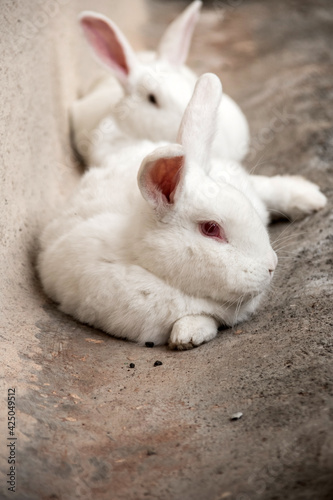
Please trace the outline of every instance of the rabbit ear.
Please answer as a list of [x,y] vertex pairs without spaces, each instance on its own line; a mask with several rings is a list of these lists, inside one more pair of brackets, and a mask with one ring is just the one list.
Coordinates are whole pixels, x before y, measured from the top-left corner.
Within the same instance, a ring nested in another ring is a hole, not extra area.
[[118,27],[110,19],[103,15],[90,11],[84,11],[79,16],[80,24],[87,39],[95,54],[99,60],[101,62],[114,72],[121,84],[126,84],[133,70],[138,63],[134,52],[126,38]]
[[189,161],[192,161],[205,169],[208,167],[212,144],[216,132],[218,111],[222,95],[222,86],[218,77],[214,74],[210,73],[206,73],[198,79],[191,99],[186,109],[182,119],[178,134],[177,142],[183,145],[186,156]]
[[169,25],[160,41],[157,52],[159,58],[168,60],[172,65],[179,66],[185,63],[190,46],[192,35],[196,24],[199,18],[199,11],[202,5],[202,1],[195,0]]
[[159,148],[145,158],[142,163],[138,173],[138,185],[144,199],[160,213],[174,203],[176,192],[182,179],[185,161],[183,148],[177,144],[171,144]]

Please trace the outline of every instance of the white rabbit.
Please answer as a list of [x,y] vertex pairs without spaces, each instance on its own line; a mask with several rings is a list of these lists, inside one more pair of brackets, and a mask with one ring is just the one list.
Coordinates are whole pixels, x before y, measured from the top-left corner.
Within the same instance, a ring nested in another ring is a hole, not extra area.
[[266,227],[268,216],[265,206],[253,188],[250,176],[235,161],[218,161],[210,158],[221,95],[221,83],[215,75],[207,74],[198,79],[193,96],[184,114],[178,137],[179,144],[124,140],[99,168],[90,168],[84,175],[67,209],[45,229],[41,239],[41,250],[38,261],[39,273],[46,293],[59,304],[61,310],[82,321],[118,337],[126,338],[144,344],[147,340],[159,345],[168,342],[172,348],[187,349],[213,339],[220,324],[231,325],[248,317],[256,308],[270,281],[277,263],[277,257],[271,247]]
[[[73,104],[71,112],[72,127],[75,147],[88,164],[92,161],[90,154],[90,144],[95,141],[100,131],[93,132],[103,118],[111,114],[117,119],[119,127],[127,134],[135,138],[148,139],[153,141],[164,140],[172,142],[176,141],[178,129],[186,106],[191,98],[197,77],[185,64],[194,28],[199,18],[199,11],[203,2],[194,1],[169,25],[158,46],[156,52],[143,52],[136,54],[125,37],[116,24],[103,15],[87,11],[80,14],[80,22],[87,39],[99,61],[114,75],[102,80],[90,94]],[[247,154],[249,141],[249,131],[246,119],[239,107],[230,97],[224,94],[219,108],[217,132],[213,147],[213,154],[219,157],[241,160]]]

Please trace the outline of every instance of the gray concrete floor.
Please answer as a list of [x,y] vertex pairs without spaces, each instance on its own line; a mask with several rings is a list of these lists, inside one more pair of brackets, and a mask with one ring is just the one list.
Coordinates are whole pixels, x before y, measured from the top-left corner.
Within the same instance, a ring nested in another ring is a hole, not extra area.
[[[2,4],[0,85],[3,97],[0,110],[1,170],[1,435],[0,447],[1,497],[23,500],[122,499],[197,500],[325,500],[333,499],[332,243],[333,134],[332,77],[333,10],[330,0],[206,2],[191,51],[190,64],[199,72],[214,71],[221,77],[225,91],[240,102],[249,120],[253,139],[247,166],[265,174],[286,173],[301,174],[318,183],[330,200],[324,211],[293,224],[278,222],[270,228],[280,259],[272,290],[256,316],[246,323],[222,332],[216,340],[189,352],[171,352],[165,347],[141,348],[82,325],[64,315],[43,294],[33,269],[36,241],[41,227],[76,184],[80,171],[72,157],[68,137],[68,105],[101,71],[84,51],[75,22],[76,13],[85,8],[101,10],[118,22],[137,46],[153,46],[165,25],[185,6],[184,2],[132,1],[117,2],[55,1],[48,12],[37,0],[21,5],[4,0]],[[16,388],[16,494],[7,490],[8,457],[7,390]],[[240,410],[244,415],[239,421],[230,421],[230,416]],[[272,120],[277,117],[279,128],[272,128]],[[153,367],[157,359],[164,365]]]

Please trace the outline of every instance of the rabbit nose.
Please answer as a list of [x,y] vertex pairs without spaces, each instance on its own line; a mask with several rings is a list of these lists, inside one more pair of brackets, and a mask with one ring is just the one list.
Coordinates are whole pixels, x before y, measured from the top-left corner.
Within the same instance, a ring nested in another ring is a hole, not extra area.
[[272,278],[273,274],[278,262],[278,258],[276,253],[273,250],[271,261],[269,267],[269,273]]

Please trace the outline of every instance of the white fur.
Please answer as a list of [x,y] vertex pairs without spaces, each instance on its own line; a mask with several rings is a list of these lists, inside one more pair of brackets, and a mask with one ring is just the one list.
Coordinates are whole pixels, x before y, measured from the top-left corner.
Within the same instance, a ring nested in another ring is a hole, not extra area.
[[[101,133],[100,129],[96,130],[102,119],[111,114],[124,133],[138,139],[163,140],[175,143],[181,118],[193,92],[197,77],[191,70],[184,65],[188,52],[193,31],[199,17],[199,12],[202,2],[194,1],[169,25],[160,42],[156,52],[143,52],[135,54],[126,38],[116,24],[103,15],[87,11],[80,14],[80,22],[97,59],[112,72],[113,76],[102,79],[88,95],[74,103],[71,110],[71,117],[74,141],[77,150],[88,164],[95,161],[91,146]],[[217,119],[218,123],[212,153],[218,157],[240,160],[247,154],[249,141],[249,131],[246,118],[236,103],[228,96],[224,94],[221,101]],[[106,47],[112,45],[107,39],[101,50],[94,37],[102,30],[110,34],[112,41],[115,37],[121,49],[114,56],[114,47],[110,48],[109,54],[105,55]],[[129,74],[125,74],[117,60],[123,57],[126,61]],[[153,94],[157,101],[158,107],[148,101],[149,94]],[[109,135],[109,139],[114,145],[114,138]]]
[[[86,172],[68,206],[60,216],[48,225],[41,238],[41,250],[38,262],[39,273],[46,293],[59,304],[60,309],[81,321],[102,329],[110,334],[142,343],[148,341],[163,344],[169,340],[171,347],[188,348],[210,340],[215,336],[219,324],[231,325],[248,317],[257,307],[263,294],[268,287],[277,262],[276,256],[271,247],[266,227],[268,216],[265,206],[253,187],[250,176],[234,161],[209,159],[221,95],[221,85],[216,75],[206,74],[199,79],[179,130],[179,144],[127,139],[114,123],[113,133],[118,135],[117,147],[106,154],[99,167],[91,168]],[[202,221],[216,221],[223,227],[228,243],[202,235],[198,227]],[[170,193],[162,182],[163,175],[174,184]],[[171,176],[175,164],[179,169],[177,175]]]
[[327,200],[325,196],[320,191],[318,186],[300,176],[274,176],[270,178],[263,176],[258,176],[252,175],[251,179],[253,186],[267,207],[271,212],[272,217],[278,217],[284,215],[295,220],[317,211],[325,207]]

